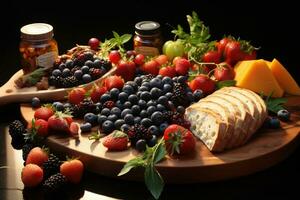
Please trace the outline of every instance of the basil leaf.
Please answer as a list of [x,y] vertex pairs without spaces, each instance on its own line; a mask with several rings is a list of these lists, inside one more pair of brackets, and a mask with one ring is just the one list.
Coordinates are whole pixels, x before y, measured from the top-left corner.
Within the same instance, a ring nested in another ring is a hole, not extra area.
[[118,41],[120,37],[118,33],[114,31],[112,31],[113,33],[114,39],[115,37]]
[[137,157],[133,159],[132,159],[126,163],[122,169],[119,173],[118,176],[121,176],[127,173],[133,168],[141,166],[144,166],[145,165],[145,161],[141,158],[143,157]]
[[124,44],[130,40],[132,36],[131,34],[125,34],[121,36],[120,39],[122,44]]
[[144,175],[145,181],[145,183],[148,189],[155,199],[158,199],[160,196],[163,190],[164,184],[164,182],[162,178],[158,172],[153,166],[152,164],[151,164],[146,167]]
[[161,140],[156,147],[154,151],[153,158],[153,164],[155,164],[162,160],[164,158],[167,153],[167,152],[165,148],[165,146],[163,142],[163,139],[161,139]]
[[224,81],[220,81],[216,83],[218,84],[216,84],[218,89],[220,89],[224,87],[235,86],[236,82],[235,80],[226,80]]

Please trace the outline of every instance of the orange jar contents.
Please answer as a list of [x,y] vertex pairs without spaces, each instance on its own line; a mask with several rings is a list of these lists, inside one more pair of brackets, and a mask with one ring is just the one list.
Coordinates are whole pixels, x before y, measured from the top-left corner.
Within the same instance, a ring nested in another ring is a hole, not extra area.
[[21,40],[20,44],[19,49],[21,56],[21,66],[25,75],[31,72],[40,67],[49,68],[53,66],[53,64],[58,56],[58,47],[57,43],[53,37],[53,28],[51,25],[43,23],[35,23],[26,25],[21,28]]
[[152,21],[141,21],[136,24],[135,27],[134,45],[134,50],[138,53],[140,53],[146,56],[153,56],[158,55],[161,53],[162,49],[162,39],[160,31],[160,24],[156,22]]

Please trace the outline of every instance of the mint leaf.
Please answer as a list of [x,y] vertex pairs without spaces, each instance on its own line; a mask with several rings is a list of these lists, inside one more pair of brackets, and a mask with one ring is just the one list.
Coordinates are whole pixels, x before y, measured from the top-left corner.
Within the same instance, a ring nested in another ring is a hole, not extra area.
[[158,172],[154,167],[152,164],[151,164],[146,167],[144,175],[145,181],[145,183],[148,189],[155,199],[158,199],[160,196],[163,190],[164,184],[164,182],[162,178]]
[[167,153],[166,149],[164,145],[163,139],[161,139],[159,143],[158,142],[157,146],[154,147],[156,147],[153,154],[153,164],[155,164],[162,160],[166,155]]
[[113,32],[113,36],[118,40],[120,39],[120,37],[118,33],[114,31],[111,32]]
[[235,86],[236,82],[235,80],[227,80],[223,81],[218,81],[216,85],[218,89],[222,89],[220,88],[226,87]]
[[125,34],[121,36],[120,39],[122,44],[124,44],[130,40],[132,36],[131,34]]
[[284,109],[283,104],[284,104],[288,101],[287,100],[286,98],[269,98],[265,101],[266,103],[267,109],[271,112],[276,113],[280,110]]
[[121,176],[127,173],[132,169],[138,167],[143,166],[145,165],[145,161],[141,158],[143,157],[137,157],[133,159],[132,159],[126,163],[122,169],[119,173],[118,176]]

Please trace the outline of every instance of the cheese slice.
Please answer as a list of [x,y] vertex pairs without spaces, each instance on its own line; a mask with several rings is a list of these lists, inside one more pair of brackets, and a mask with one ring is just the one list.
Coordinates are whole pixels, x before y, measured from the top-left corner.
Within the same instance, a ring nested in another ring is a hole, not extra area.
[[249,66],[250,65],[254,63],[256,61],[254,60],[248,60],[244,61],[241,61],[236,64],[234,68],[236,74],[239,74],[239,76],[236,76],[236,81],[240,80],[241,78],[247,70],[246,70]]
[[290,74],[285,68],[277,59],[273,59],[273,61],[268,63],[267,63],[270,69],[278,82],[284,91],[289,94],[294,95],[300,95],[300,89],[297,83]]
[[235,71],[236,73],[235,78],[236,82],[236,86],[243,88],[249,89],[260,94],[261,92],[265,95],[269,95],[269,94],[273,93],[272,97],[282,97],[284,92],[273,75],[272,72],[265,61],[261,59],[259,60],[255,60],[254,62],[250,62],[247,66],[240,69],[241,70],[237,69]]

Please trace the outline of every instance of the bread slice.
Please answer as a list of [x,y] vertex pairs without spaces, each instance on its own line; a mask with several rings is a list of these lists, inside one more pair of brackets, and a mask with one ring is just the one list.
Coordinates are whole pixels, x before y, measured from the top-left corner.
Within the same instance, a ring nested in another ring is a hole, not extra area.
[[246,135],[246,131],[244,127],[244,123],[245,119],[242,118],[242,115],[240,109],[237,105],[232,103],[227,99],[223,98],[221,95],[215,94],[216,95],[212,95],[205,97],[207,98],[201,99],[204,101],[212,101],[216,102],[220,104],[229,111],[230,114],[234,116],[234,131],[231,138],[230,139],[225,146],[225,149],[229,149],[233,147],[236,142],[240,140],[238,139],[242,136],[240,135]]
[[213,112],[195,107],[188,107],[186,110],[185,115],[186,119],[190,121],[191,125],[190,129],[194,135],[200,139],[207,147],[210,151],[217,152],[219,152],[223,150],[222,145],[223,141],[223,137],[222,135],[226,130],[228,125],[221,121],[220,117]]

